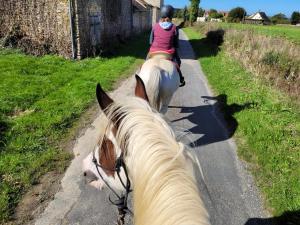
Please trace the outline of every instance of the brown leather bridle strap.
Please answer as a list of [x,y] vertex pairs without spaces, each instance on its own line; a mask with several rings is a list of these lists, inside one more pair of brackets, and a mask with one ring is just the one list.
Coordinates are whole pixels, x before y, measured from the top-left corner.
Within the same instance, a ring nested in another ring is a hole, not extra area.
[[[99,175],[103,181],[106,185],[117,198],[117,200],[112,201],[110,195],[109,197],[109,201],[114,205],[118,207],[119,216],[118,219],[118,225],[122,225],[124,224],[124,220],[126,213],[133,215],[133,212],[129,209],[127,205],[128,201],[128,196],[131,191],[131,183],[129,179],[127,168],[123,158],[123,153],[121,153],[120,157],[117,158],[116,163],[115,169],[109,169],[105,168],[98,163],[96,158],[95,155],[95,151],[93,151],[93,156],[92,160],[95,165],[97,171]],[[99,168],[103,168],[101,169],[106,170],[113,172],[116,172],[121,183],[125,190],[125,194],[122,196],[118,195],[118,194],[108,183],[103,177],[101,173],[100,172]],[[123,168],[126,178],[126,184],[125,184],[120,175],[121,167]]]

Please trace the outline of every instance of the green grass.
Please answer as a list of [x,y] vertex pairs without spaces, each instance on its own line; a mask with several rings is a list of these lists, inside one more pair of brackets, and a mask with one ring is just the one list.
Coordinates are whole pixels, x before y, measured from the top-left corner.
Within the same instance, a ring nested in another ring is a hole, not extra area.
[[252,30],[257,33],[265,35],[269,35],[271,36],[285,38],[295,43],[300,44],[300,28],[298,27],[286,25],[272,25],[268,26],[256,25],[249,24],[229,23],[219,23],[216,25],[224,29],[233,29],[248,30]]
[[185,30],[201,63],[203,69],[215,93],[227,95],[228,101],[228,105],[236,103],[241,105],[250,102],[254,102],[255,107],[243,110],[233,115],[238,122],[238,126],[235,135],[237,141],[239,154],[242,158],[251,163],[253,172],[255,176],[258,185],[266,199],[266,205],[276,216],[288,211],[294,212],[300,209],[300,121],[299,104],[295,103],[278,91],[266,86],[254,76],[248,72],[235,61],[229,58],[221,48],[219,52],[204,40],[202,35],[191,28],[186,28]]
[[112,90],[114,83],[122,77],[128,75],[129,71],[141,63],[146,54],[146,36],[140,36],[119,49],[115,57],[86,59],[81,61],[70,61],[57,56],[50,55],[42,57],[36,57],[25,55],[15,50],[0,49],[0,154],[0,224],[10,219],[17,204],[25,191],[38,181],[39,177],[49,171],[55,170],[62,172],[66,167],[71,157],[69,153],[59,148],[60,141],[67,136],[76,121],[95,101],[95,88],[98,81],[107,90]]

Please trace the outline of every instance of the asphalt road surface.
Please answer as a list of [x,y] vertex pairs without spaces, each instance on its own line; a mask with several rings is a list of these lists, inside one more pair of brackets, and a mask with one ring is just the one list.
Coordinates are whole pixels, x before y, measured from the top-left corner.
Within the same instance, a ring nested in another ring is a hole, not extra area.
[[[266,221],[258,219],[266,217],[259,194],[250,175],[246,171],[244,163],[237,158],[235,142],[230,138],[231,134],[226,131],[222,117],[218,112],[216,105],[218,98],[214,98],[212,93],[209,89],[207,82],[198,61],[194,59],[193,51],[184,33],[180,33],[180,53],[182,60],[182,70],[186,80],[186,86],[178,89],[170,105],[167,116],[175,130],[181,133],[188,129],[191,133],[181,138],[188,145],[197,153],[203,173],[203,178],[199,173],[197,177],[201,195],[209,212],[212,225],[267,225]],[[116,223],[117,209],[108,202],[108,191],[98,191],[86,185],[82,176],[81,163],[84,157],[94,149],[99,133],[97,128],[101,122],[97,117],[93,123],[77,141],[73,150],[75,156],[62,181],[62,187],[53,200],[48,206],[42,215],[35,221],[35,225],[59,225],[63,224],[78,225],[112,225]],[[119,94],[132,94],[134,87],[134,78],[129,78],[112,94],[116,99]],[[131,219],[127,217],[127,224],[132,224]]]

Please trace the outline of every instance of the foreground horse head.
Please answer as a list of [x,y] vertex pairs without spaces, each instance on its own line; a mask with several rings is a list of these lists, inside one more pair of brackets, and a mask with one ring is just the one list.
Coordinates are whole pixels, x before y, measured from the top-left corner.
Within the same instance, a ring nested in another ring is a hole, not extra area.
[[[114,102],[98,84],[97,91],[97,96],[101,109],[104,111],[107,118],[105,127],[107,128],[98,148],[96,155],[97,162],[103,166],[106,178],[111,179],[112,183],[116,181],[113,168],[116,158],[122,154],[127,168],[129,177],[133,187],[134,224],[141,225],[205,225],[209,224],[208,220],[208,216],[203,203],[199,195],[194,175],[190,165],[191,161],[182,143],[176,141],[175,135],[172,130],[159,113],[151,108],[147,101],[147,95],[145,89],[141,88],[139,95],[141,98],[133,97],[129,97],[119,102]],[[85,172],[93,173],[96,178],[100,179],[99,175],[93,170],[94,165],[92,161],[93,156],[89,155],[84,162]],[[118,187],[117,181],[113,186]]]
[[170,102],[173,95],[179,86],[180,82],[179,81],[179,75],[176,67],[173,62],[165,57],[165,54],[158,54],[147,60],[143,65],[139,74],[142,80],[145,85],[145,87],[148,97],[149,102],[151,106],[162,113],[166,113]]
[[[99,140],[97,145],[93,152],[92,152],[84,159],[83,163],[83,167],[84,175],[88,184],[96,188],[101,190],[105,185],[104,180],[113,188],[121,192],[124,188],[117,175],[116,170],[116,160],[120,157],[123,152],[117,143],[115,136],[116,136],[117,128],[118,121],[112,122],[107,119],[106,113],[102,113],[100,116],[101,121],[100,134]],[[113,101],[102,89],[100,85],[97,85],[96,96],[101,109],[105,112],[113,102]],[[145,88],[145,86],[141,78],[136,74],[136,81],[135,96],[141,99],[144,99],[145,106],[146,106],[150,109],[148,97]],[[120,174],[123,180],[127,179],[124,172],[124,169],[121,168]],[[97,168],[95,165],[95,162],[101,166]]]

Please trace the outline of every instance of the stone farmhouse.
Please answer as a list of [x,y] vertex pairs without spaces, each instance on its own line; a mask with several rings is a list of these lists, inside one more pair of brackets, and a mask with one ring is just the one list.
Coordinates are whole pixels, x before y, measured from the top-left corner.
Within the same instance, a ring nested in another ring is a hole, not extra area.
[[256,13],[255,13],[245,18],[244,22],[246,23],[253,24],[260,24],[267,25],[271,24],[271,22],[267,15],[266,16],[265,12],[258,12]]
[[151,29],[152,24],[158,20],[160,9],[164,0],[11,0],[9,1],[0,1],[0,37],[23,48],[27,52],[39,55],[46,53],[53,53],[61,55],[67,58],[79,59],[98,54],[102,51],[108,49],[125,40],[133,34]]

